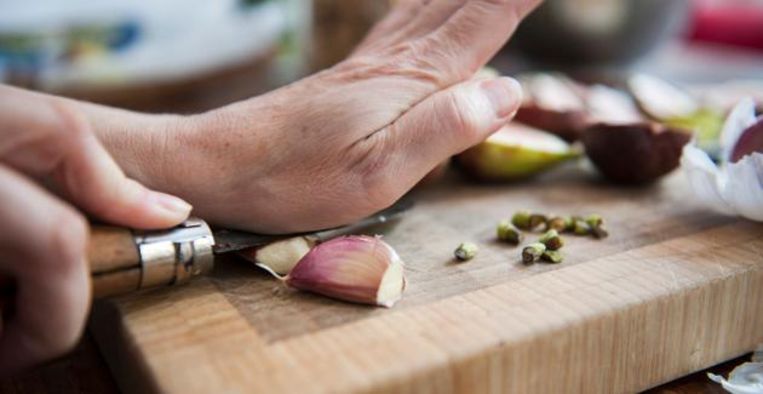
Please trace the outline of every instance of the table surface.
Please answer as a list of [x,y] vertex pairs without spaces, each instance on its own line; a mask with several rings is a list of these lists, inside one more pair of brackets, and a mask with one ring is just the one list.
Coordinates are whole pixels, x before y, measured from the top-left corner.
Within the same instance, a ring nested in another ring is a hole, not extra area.
[[[0,392],[10,394],[36,394],[59,393],[63,394],[76,393],[84,394],[91,393],[107,394],[120,392],[98,350],[97,346],[89,334],[84,336],[77,348],[69,355],[28,372],[12,378],[0,381]],[[706,373],[711,372],[725,376],[737,365],[749,360],[749,354],[735,359],[655,388],[645,392],[651,394],[667,394],[696,393],[700,394],[725,393],[721,386],[707,379]]]

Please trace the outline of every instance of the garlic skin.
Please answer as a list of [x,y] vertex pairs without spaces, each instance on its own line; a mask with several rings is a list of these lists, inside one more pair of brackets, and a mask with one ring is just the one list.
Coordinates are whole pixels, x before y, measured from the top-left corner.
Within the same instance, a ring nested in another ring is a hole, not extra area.
[[721,384],[724,389],[729,392],[735,394],[754,394],[763,392],[763,362],[747,362],[738,366],[731,371],[729,375],[728,380],[719,375],[708,373],[708,378],[717,383]]
[[290,286],[297,289],[307,291],[350,302],[390,307],[400,300],[405,287],[404,264],[394,249],[379,238],[366,236],[345,236],[319,244],[303,257],[285,278],[285,282]]
[[695,195],[706,205],[721,213],[740,216],[757,221],[763,221],[763,153],[755,152],[746,155],[734,163],[731,159],[736,146],[743,133],[758,122],[755,115],[755,103],[750,99],[745,99],[734,108],[726,121],[720,138],[721,146],[721,163],[717,166],[705,152],[698,147],[696,140],[684,146],[681,165],[688,178]]
[[302,236],[298,236],[274,242],[265,246],[246,249],[238,252],[240,256],[280,278],[288,274],[291,270],[311,249],[316,244],[314,239]]

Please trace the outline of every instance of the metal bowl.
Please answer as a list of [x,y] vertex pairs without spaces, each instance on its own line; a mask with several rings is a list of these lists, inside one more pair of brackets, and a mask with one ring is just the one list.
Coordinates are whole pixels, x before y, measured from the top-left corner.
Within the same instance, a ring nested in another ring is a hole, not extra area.
[[689,8],[689,0],[547,0],[522,23],[512,41],[513,45],[529,56],[531,60],[543,63],[569,66],[625,64],[643,55],[662,41],[673,37],[682,30]]

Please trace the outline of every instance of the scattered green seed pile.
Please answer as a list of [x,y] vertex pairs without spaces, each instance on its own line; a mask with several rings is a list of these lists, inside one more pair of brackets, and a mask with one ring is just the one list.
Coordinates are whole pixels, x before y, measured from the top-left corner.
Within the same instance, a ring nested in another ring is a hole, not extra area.
[[[522,231],[529,232],[544,231],[538,240],[527,245],[522,250],[521,257],[524,264],[532,264],[539,261],[555,264],[563,262],[564,257],[560,250],[566,243],[559,233],[566,233],[581,236],[592,236],[598,239],[604,238],[609,235],[604,225],[604,220],[600,215],[594,214],[585,217],[577,216],[568,216],[548,215],[526,211],[519,211],[512,216],[511,220],[502,220],[498,222],[496,229],[496,235],[499,240],[514,245],[520,245],[525,237]],[[470,242],[463,242],[454,252],[455,258],[460,261],[465,261],[473,259],[479,251],[477,245]]]

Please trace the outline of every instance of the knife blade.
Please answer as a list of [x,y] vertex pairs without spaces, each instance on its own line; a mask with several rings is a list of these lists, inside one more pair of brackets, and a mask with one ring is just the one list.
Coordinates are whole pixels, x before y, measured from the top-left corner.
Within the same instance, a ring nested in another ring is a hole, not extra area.
[[387,208],[352,224],[313,232],[309,232],[286,235],[264,235],[228,229],[221,229],[213,230],[214,243],[212,247],[214,254],[221,254],[264,245],[280,240],[293,237],[304,236],[313,238],[320,242],[341,236],[362,232],[377,225],[394,222],[413,206],[413,200],[404,198]]

